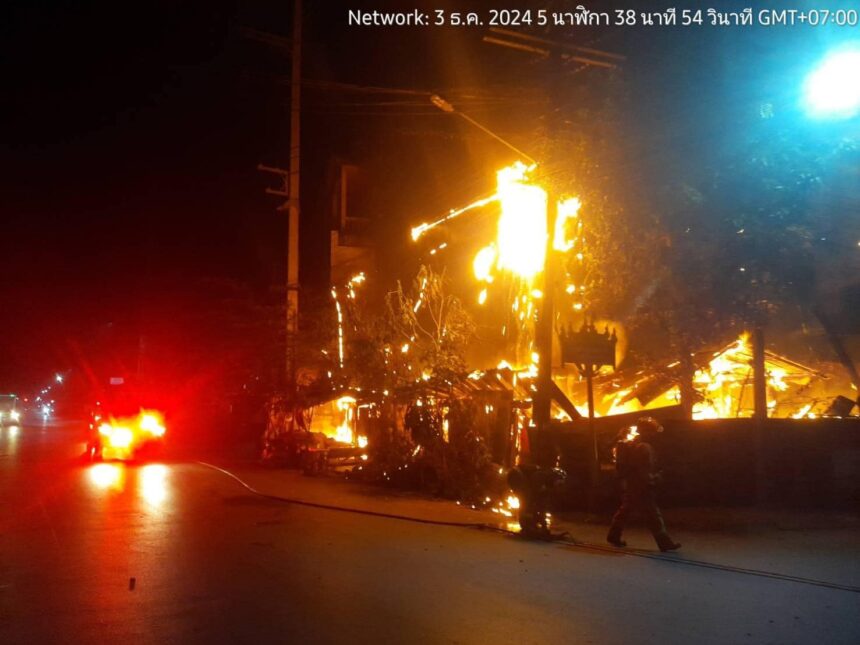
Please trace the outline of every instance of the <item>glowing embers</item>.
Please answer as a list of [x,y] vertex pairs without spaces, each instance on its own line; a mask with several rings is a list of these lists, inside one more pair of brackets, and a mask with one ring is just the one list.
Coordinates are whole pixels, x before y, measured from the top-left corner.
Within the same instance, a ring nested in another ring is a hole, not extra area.
[[[520,499],[511,492],[505,499],[498,502],[493,506],[490,507],[490,510],[507,518],[512,518],[521,507]],[[488,497],[486,501],[490,501]]]

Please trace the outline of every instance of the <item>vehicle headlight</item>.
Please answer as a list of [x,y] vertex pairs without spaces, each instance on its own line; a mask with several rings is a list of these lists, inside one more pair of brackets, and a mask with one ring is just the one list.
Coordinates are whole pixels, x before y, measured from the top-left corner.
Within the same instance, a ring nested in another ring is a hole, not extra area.
[[134,435],[130,429],[122,427],[114,427],[108,438],[111,447],[121,449],[130,447],[134,440]]
[[19,421],[20,419],[20,413],[17,411],[11,411],[10,414],[10,419],[13,421]]
[[162,437],[165,433],[165,428],[159,419],[155,414],[145,413],[141,415],[139,422],[140,429],[156,437]]

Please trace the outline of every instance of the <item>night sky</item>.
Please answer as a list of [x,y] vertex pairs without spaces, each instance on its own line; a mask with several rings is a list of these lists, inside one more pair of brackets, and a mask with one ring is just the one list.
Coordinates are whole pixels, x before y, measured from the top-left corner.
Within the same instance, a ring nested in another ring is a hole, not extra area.
[[[284,277],[285,219],[264,189],[273,179],[256,171],[257,163],[286,166],[289,141],[289,52],[247,38],[247,27],[290,37],[291,7],[287,1],[207,2],[7,2],[0,19],[3,89],[0,148],[3,236],[0,333],[0,388],[26,387],[58,369],[68,369],[109,324],[138,325],[141,310],[178,309],[204,279],[232,281],[265,301]],[[445,92],[454,97],[474,96],[465,103],[470,113],[525,144],[516,122],[520,113],[541,114],[515,90],[543,72],[520,55],[481,43],[482,30],[443,31],[361,30],[345,26],[347,8],[403,7],[403,2],[305,2],[302,282],[311,291],[327,282],[328,226],[326,177],[332,158],[362,162],[383,180],[373,196],[378,216],[390,218],[392,240],[405,233],[408,223],[434,216],[483,192],[492,180],[492,170],[511,160],[510,153],[468,131],[418,97],[399,96],[393,110],[390,96],[330,90],[326,82]],[[753,63],[759,71],[801,65],[805,56],[789,54],[798,35],[758,35],[730,42],[722,34],[706,48],[696,34],[617,32],[582,34],[583,43],[629,55],[628,73],[636,105],[630,119],[658,118],[670,102],[679,118],[675,141],[659,142],[666,155],[700,154],[702,141],[722,139],[721,101],[755,101],[746,86]],[[646,169],[663,162],[661,151],[640,160]],[[810,54],[823,46],[817,36],[806,38]]]

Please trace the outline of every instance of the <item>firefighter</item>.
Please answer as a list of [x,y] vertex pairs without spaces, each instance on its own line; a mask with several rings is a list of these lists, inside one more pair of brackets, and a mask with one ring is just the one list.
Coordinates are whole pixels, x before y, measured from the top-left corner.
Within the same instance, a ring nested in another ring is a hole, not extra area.
[[644,417],[637,420],[636,425],[625,428],[615,447],[616,467],[622,486],[622,502],[612,519],[607,538],[608,543],[618,547],[624,547],[627,543],[621,539],[624,526],[631,512],[637,511],[641,512],[661,551],[673,551],[682,547],[668,535],[662,515],[656,501],[655,490],[657,481],[660,475],[656,468],[656,460],[655,451],[651,443],[658,433],[664,430],[658,421],[651,417]]

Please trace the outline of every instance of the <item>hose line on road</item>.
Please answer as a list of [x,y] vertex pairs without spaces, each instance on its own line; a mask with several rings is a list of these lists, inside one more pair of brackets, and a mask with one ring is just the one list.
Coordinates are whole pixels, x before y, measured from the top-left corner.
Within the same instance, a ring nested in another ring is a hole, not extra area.
[[[667,556],[651,552],[634,549],[611,547],[569,539],[557,539],[552,542],[587,550],[621,554],[665,562],[784,581],[855,593],[860,593],[860,587],[768,571],[682,558],[673,555]],[[213,469],[231,478],[251,493],[265,499],[314,508],[431,525],[476,529],[518,536],[518,532],[480,522],[465,522],[436,520],[328,504],[275,495],[259,491],[228,470],[206,462],[198,461],[200,465]]]
[[493,530],[507,533],[511,531],[478,522],[471,523],[428,519],[356,508],[346,507],[292,498],[260,492],[233,473],[229,471],[209,463],[198,461],[197,463],[223,473],[233,479],[250,492],[260,497],[286,503],[328,510],[344,512],[425,524],[469,528],[475,528],[483,530]]
[[622,553],[633,556],[697,567],[768,578],[816,586],[855,593],[860,593],[860,587],[791,575],[755,569],[682,558],[672,555],[668,556],[651,552],[634,549],[611,547],[591,543],[572,541],[563,541],[563,543],[589,550],[616,553]]

